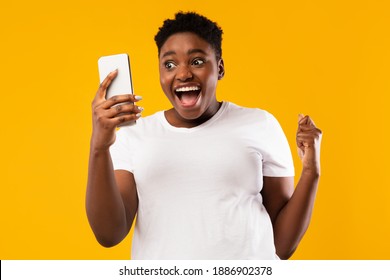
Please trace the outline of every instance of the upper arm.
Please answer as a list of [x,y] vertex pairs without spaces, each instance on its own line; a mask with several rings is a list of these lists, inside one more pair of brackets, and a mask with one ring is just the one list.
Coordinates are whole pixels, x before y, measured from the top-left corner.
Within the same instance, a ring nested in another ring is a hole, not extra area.
[[138,198],[135,181],[134,176],[131,172],[124,170],[115,170],[115,176],[116,182],[120,192],[125,209],[126,213],[127,231],[130,231],[134,218],[137,212],[138,206]]
[[263,199],[263,203],[271,219],[273,225],[280,211],[284,207],[291,197],[294,191],[294,177],[271,177],[263,176],[263,188],[261,192]]

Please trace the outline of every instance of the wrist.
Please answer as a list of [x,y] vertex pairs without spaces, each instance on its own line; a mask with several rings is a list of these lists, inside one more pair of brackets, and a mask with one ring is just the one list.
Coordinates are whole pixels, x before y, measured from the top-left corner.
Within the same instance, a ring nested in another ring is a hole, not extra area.
[[95,155],[102,154],[109,152],[110,146],[111,145],[102,145],[93,141],[93,139],[92,137],[90,144],[90,148],[91,154],[97,154]]
[[302,176],[307,176],[315,179],[320,177],[320,168],[318,167],[303,167],[302,172]]

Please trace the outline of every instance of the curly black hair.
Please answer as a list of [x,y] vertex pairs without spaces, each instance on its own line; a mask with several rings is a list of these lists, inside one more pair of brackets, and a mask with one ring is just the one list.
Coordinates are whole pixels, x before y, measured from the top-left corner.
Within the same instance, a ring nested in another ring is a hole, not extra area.
[[163,45],[170,36],[177,33],[186,32],[191,32],[197,35],[204,40],[210,44],[213,48],[215,52],[217,61],[222,57],[222,50],[221,46],[222,40],[222,36],[223,32],[216,22],[214,22],[205,17],[194,12],[179,12],[175,14],[175,19],[166,19],[163,24],[160,28],[154,39],[157,45],[158,50],[158,54],[160,55],[160,51]]

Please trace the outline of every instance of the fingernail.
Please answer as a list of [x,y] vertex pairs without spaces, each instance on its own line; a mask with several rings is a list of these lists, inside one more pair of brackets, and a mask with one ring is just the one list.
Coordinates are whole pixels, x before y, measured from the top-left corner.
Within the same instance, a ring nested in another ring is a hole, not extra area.
[[137,113],[136,116],[137,118],[141,117],[141,113]]
[[138,100],[142,100],[142,96],[140,96],[136,95],[135,97],[134,95],[135,100],[140,101]]
[[138,106],[138,110],[143,111],[145,109],[142,107]]

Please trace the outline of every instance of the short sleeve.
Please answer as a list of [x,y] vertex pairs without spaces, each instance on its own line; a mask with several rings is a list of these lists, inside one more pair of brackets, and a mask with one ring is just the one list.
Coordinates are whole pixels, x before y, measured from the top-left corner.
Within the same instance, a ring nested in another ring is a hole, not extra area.
[[131,131],[127,127],[123,127],[118,130],[116,135],[116,139],[114,143],[110,148],[110,152],[114,168],[114,170],[126,170],[133,173],[133,163],[134,151],[131,147],[135,147],[130,140],[131,139],[130,135]]
[[294,166],[291,151],[288,142],[284,133],[279,123],[273,115],[267,112],[266,114],[267,122],[266,145],[267,149],[263,155],[263,175],[271,177],[287,177],[294,176]]

